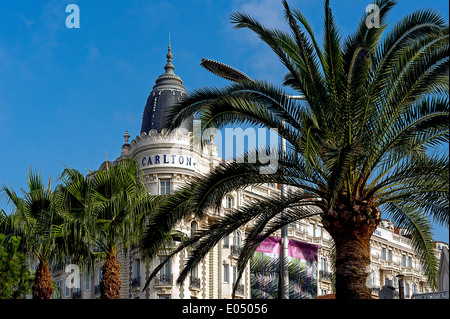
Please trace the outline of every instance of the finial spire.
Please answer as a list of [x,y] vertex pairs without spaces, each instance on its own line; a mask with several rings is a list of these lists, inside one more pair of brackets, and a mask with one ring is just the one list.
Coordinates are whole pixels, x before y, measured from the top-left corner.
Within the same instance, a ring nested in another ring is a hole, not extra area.
[[127,129],[124,136],[123,137],[125,138],[125,142],[127,145],[130,137],[130,135],[128,133]]
[[167,63],[164,68],[166,70],[165,74],[174,74],[173,70],[175,69],[175,68],[172,63],[173,54],[172,54],[171,50],[170,33],[169,34],[169,39],[168,52],[166,56],[167,60]]

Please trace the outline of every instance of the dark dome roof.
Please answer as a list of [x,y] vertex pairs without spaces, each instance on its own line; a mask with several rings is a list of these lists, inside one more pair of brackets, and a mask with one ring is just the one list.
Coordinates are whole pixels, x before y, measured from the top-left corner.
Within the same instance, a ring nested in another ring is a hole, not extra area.
[[[167,112],[172,106],[188,96],[183,85],[183,80],[173,72],[175,68],[172,63],[172,56],[170,43],[167,56],[167,63],[164,68],[165,69],[165,73],[159,76],[152,91],[149,96],[144,110],[141,128],[141,132],[148,132],[153,129],[160,133],[162,130]],[[185,121],[180,127],[192,131],[193,121],[191,117]]]

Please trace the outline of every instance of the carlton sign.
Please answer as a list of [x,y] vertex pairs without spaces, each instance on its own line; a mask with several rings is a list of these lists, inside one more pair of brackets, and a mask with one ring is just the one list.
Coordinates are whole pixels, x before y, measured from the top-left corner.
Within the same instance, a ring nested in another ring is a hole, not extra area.
[[170,154],[162,154],[160,155],[154,155],[146,156],[142,157],[141,162],[142,167],[151,166],[155,166],[159,165],[164,166],[174,166],[179,167],[188,168],[193,166],[192,157],[180,155]]

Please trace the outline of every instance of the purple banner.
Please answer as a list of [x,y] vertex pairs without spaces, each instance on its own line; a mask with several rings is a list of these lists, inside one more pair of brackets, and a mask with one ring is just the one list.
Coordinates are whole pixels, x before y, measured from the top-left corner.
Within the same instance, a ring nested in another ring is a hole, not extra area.
[[256,252],[266,253],[271,254],[280,254],[281,239],[282,238],[269,236],[261,242],[256,250]]
[[297,241],[295,240],[289,240],[288,253],[289,257],[291,257],[303,260],[308,260],[317,262],[318,260],[318,255],[317,257],[318,250],[318,246],[316,245],[306,243]]
[[[263,240],[259,245],[254,254],[250,264],[251,280],[251,299],[274,299],[279,298],[280,268],[281,238],[270,236]],[[289,281],[289,299],[313,299],[317,298],[317,282],[318,246],[311,244],[289,239],[287,262]]]

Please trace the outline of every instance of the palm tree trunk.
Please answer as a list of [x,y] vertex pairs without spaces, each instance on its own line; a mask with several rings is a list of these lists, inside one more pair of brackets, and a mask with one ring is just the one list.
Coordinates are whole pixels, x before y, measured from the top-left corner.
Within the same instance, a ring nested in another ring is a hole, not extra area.
[[40,262],[36,270],[35,276],[32,287],[32,295],[33,299],[51,299],[53,291],[52,284],[52,279],[50,270],[48,262],[45,260],[40,259]]
[[100,285],[101,299],[119,299],[120,295],[121,282],[120,279],[120,264],[118,260],[115,252],[107,252],[106,260],[102,267],[102,279]]
[[366,229],[364,230],[359,230],[351,232],[344,237],[334,238],[336,245],[336,299],[371,299],[371,293],[366,282],[368,274],[367,270],[370,264],[370,237]]
[[368,275],[368,269],[370,265],[370,239],[374,231],[381,220],[378,208],[364,203],[360,205],[353,204],[349,207],[337,203],[332,212],[323,216],[323,222],[325,227],[333,239],[335,244],[336,254],[336,261],[335,265],[336,277],[336,299],[371,299],[371,292],[366,282]]

